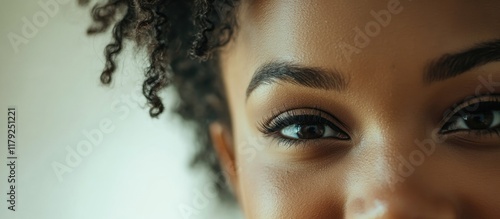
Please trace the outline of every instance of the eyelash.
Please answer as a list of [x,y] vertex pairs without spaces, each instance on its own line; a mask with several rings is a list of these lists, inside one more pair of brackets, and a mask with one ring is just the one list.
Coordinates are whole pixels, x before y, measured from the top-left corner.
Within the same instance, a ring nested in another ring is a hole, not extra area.
[[[310,139],[294,139],[285,137],[280,134],[281,130],[291,125],[298,124],[318,124],[327,126],[338,132],[342,133],[349,136],[346,132],[329,120],[324,118],[327,115],[334,118],[334,117],[316,108],[308,108],[306,109],[300,109],[291,110],[281,113],[275,113],[261,123],[259,123],[259,131],[265,135],[271,137],[280,144],[287,147],[298,146],[312,140]],[[449,112],[442,123],[441,130],[452,123],[461,118],[459,114],[464,115],[464,114],[476,112],[486,108],[486,111],[495,110],[500,110],[500,95],[495,94],[493,95],[485,96],[469,99],[450,108],[447,112]],[[449,134],[461,132],[479,137],[486,135],[491,135],[495,134],[500,136],[500,126],[498,126],[490,129],[476,130],[471,129],[465,130],[457,130],[441,132],[441,134]],[[479,106],[476,110],[463,113],[467,108],[476,104]],[[314,112],[311,114],[302,114],[299,112],[305,110],[310,110]],[[335,139],[338,140],[351,140],[350,139]],[[321,140],[319,139],[311,139],[314,140]],[[486,107],[483,106],[487,103]]]
[[[283,113],[276,113],[264,120],[266,122],[259,123],[259,131],[265,135],[271,137],[275,140],[280,144],[287,147],[302,145],[300,144],[311,140],[307,139],[294,139],[285,137],[280,134],[281,130],[288,126],[296,124],[319,124],[324,125],[329,127],[335,131],[342,133],[348,136],[345,131],[344,131],[328,119],[323,117],[328,114],[316,108],[305,108],[307,109],[294,110],[290,110]],[[314,112],[311,114],[302,114],[296,111],[303,111],[306,110],[311,110]],[[340,140],[345,140],[343,139],[337,139]]]
[[[476,112],[487,111],[500,111],[500,94],[492,94],[492,95],[473,98],[466,100],[449,109],[447,115],[442,123],[441,131],[454,122],[458,119],[463,118],[459,115],[464,115]],[[439,133],[444,134],[449,134],[461,132],[471,135],[478,136],[497,134],[500,137],[500,126],[497,126],[490,129],[476,130],[471,129],[467,130],[462,130],[442,131]],[[478,105],[477,109],[468,111],[467,108],[472,106],[476,104]],[[487,110],[480,110],[485,108]]]

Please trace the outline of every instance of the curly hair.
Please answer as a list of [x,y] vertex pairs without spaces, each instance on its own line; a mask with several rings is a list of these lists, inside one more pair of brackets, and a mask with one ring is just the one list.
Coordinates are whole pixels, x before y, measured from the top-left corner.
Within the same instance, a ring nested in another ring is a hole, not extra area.
[[[124,46],[127,41],[135,43],[136,48],[145,49],[149,57],[149,66],[144,70],[145,77],[142,87],[142,91],[150,107],[149,113],[151,117],[157,118],[164,110],[164,106],[158,92],[169,86],[173,86],[178,94],[180,103],[175,107],[175,112],[182,117],[185,121],[193,123],[195,133],[198,138],[198,147],[190,165],[206,167],[216,176],[214,182],[221,200],[233,197],[225,185],[217,158],[212,146],[208,132],[209,124],[213,121],[218,121],[230,128],[231,124],[228,108],[219,68],[217,49],[228,43],[231,38],[236,27],[235,10],[239,0],[106,0],[96,4],[91,11],[93,22],[86,32],[90,35],[106,32],[112,25],[112,40],[105,48],[104,53],[106,61],[100,79],[103,84],[110,84],[117,68],[116,61]],[[88,5],[89,0],[78,0],[80,5]]]

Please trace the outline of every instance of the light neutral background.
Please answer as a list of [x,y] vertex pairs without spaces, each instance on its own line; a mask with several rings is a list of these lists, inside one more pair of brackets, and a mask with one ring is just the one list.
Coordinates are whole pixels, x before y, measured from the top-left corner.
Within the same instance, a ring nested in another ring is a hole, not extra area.
[[[103,66],[103,49],[110,38],[109,34],[95,37],[87,37],[84,32],[90,22],[89,9],[77,7],[76,0],[4,0],[0,9],[0,113],[0,149],[0,219],[115,218],[239,218],[237,211],[226,208],[214,207],[217,201],[210,193],[208,180],[199,173],[189,169],[188,162],[193,150],[192,139],[196,138],[182,122],[173,115],[166,113],[159,119],[149,118],[145,101],[140,92],[140,81],[145,62],[144,57],[130,49],[119,62],[120,68],[112,87],[106,87],[99,84],[99,73]],[[7,209],[7,142],[6,138],[7,110],[11,106],[17,107],[17,127],[16,212]],[[176,102],[170,90],[163,94],[169,107]],[[102,128],[100,123],[108,123],[108,130]],[[52,3],[49,10],[41,6]],[[55,165],[59,168],[59,174],[54,170]]]

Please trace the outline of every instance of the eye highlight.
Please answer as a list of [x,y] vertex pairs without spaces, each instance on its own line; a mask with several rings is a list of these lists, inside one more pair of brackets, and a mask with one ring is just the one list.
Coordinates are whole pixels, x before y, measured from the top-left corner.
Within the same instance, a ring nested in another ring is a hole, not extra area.
[[461,104],[452,111],[451,116],[449,116],[441,131],[443,134],[459,132],[478,133],[495,133],[500,134],[500,98],[497,96],[486,96],[469,100]]
[[287,111],[276,116],[273,116],[265,122],[259,124],[259,130],[265,135],[273,137],[278,140],[293,144],[297,141],[305,141],[323,139],[350,140],[350,137],[340,128],[334,123],[339,123],[335,118],[321,111],[312,109],[301,109],[299,110],[295,110]]

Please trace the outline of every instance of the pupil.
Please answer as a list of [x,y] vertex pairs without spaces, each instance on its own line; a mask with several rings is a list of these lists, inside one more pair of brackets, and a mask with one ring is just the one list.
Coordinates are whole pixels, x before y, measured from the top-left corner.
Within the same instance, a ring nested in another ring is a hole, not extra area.
[[299,138],[306,139],[313,139],[322,137],[325,131],[325,127],[324,126],[312,125],[301,125],[298,130],[297,135]]
[[464,120],[467,126],[471,129],[477,130],[490,128],[494,118],[493,112],[491,111],[487,111],[489,112],[481,112],[474,114],[470,114],[463,117]]

